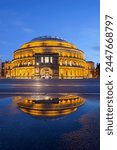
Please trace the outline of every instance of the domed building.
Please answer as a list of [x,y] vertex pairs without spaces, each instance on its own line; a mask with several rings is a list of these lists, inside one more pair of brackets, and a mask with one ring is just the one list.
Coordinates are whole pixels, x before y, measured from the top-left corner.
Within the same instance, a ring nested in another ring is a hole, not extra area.
[[87,63],[84,56],[84,52],[80,50],[74,45],[62,39],[57,37],[47,36],[41,36],[43,37],[38,37],[33,39],[29,42],[22,45],[18,50],[14,51],[13,59],[11,62],[7,62],[5,65],[5,74],[6,78],[8,77],[13,78],[26,79],[28,78],[33,79],[46,78],[44,79],[52,78],[69,79],[84,78],[93,77],[93,75],[91,75],[91,70],[89,73],[89,68],[94,70],[94,63],[93,66],[91,65],[92,68],[90,68],[89,63]]

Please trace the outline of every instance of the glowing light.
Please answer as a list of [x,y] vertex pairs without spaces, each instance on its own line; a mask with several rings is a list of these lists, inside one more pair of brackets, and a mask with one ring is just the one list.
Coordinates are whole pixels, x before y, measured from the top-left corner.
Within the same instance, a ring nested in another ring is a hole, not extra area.
[[49,63],[49,57],[45,57],[45,63]]

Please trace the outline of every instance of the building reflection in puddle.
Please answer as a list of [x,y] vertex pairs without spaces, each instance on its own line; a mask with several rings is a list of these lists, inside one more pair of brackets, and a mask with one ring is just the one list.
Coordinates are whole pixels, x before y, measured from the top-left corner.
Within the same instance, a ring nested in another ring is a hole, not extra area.
[[70,114],[71,113],[77,110],[79,106],[83,105],[85,101],[84,100],[83,98],[78,96],[72,95],[66,95],[68,96],[63,96],[56,98],[57,97],[44,96],[40,96],[28,97],[26,98],[20,97],[20,100],[17,104],[21,111],[23,111],[23,112],[33,116],[44,117],[48,118],[59,117]]

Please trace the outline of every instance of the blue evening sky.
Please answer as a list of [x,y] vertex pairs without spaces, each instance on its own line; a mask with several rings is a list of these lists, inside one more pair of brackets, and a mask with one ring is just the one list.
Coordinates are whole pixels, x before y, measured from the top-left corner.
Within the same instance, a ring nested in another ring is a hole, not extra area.
[[86,60],[91,60],[98,64],[100,57],[99,55],[100,51],[100,38],[99,40],[100,32],[100,26],[99,28],[100,22],[100,4],[99,0],[0,0],[0,58],[3,61],[8,60],[12,60],[13,56],[13,52],[26,42],[27,42],[36,37],[41,36],[47,35],[58,36],[74,44],[80,49],[85,52],[85,56]]

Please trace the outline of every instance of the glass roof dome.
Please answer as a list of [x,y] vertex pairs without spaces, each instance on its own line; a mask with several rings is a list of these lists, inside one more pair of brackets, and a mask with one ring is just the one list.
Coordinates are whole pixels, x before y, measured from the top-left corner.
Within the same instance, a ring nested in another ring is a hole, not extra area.
[[63,39],[57,36],[39,36],[41,37],[37,37],[31,40],[31,42],[38,41],[45,41],[50,40],[59,41],[63,42],[61,41],[66,42],[68,42]]

